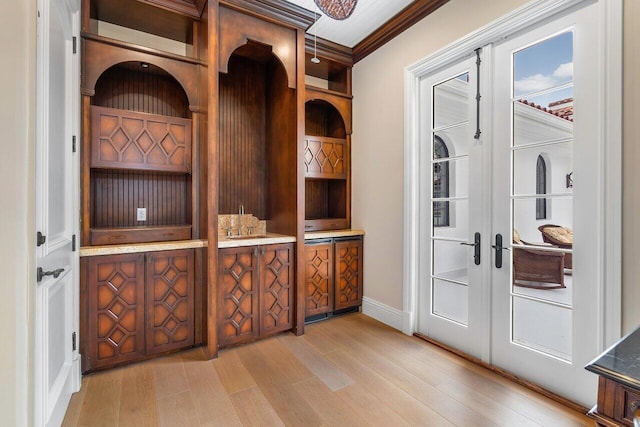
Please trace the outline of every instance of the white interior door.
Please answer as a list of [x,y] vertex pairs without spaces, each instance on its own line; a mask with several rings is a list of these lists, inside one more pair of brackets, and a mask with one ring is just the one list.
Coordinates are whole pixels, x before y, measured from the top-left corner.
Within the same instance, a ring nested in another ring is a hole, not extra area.
[[[602,194],[603,171],[602,102],[600,94],[602,53],[598,16],[600,3],[593,3],[513,37],[495,46],[493,128],[494,157],[493,202],[493,234],[500,234],[511,251],[502,253],[505,259],[502,267],[493,269],[492,363],[585,405],[592,404],[596,395],[596,378],[582,368],[599,352],[598,332],[603,321],[599,315],[599,288],[603,275],[602,233],[604,224]],[[558,227],[539,228],[550,224]]]
[[475,55],[430,76],[421,81],[420,164],[420,230],[420,251],[421,255],[419,301],[418,331],[436,340],[479,357],[482,351],[482,303],[482,214],[482,183],[478,178],[482,172],[482,144],[474,137],[476,130],[476,106],[475,99],[477,83],[476,60]]
[[72,392],[79,388],[79,365],[74,334],[77,321],[78,256],[73,247],[77,224],[77,155],[73,150],[73,135],[77,134],[79,95],[79,61],[73,51],[73,36],[78,30],[79,7],[77,2],[62,0],[38,1],[37,92],[36,200],[36,225],[39,236],[36,250],[38,278],[36,285],[35,328],[36,332],[35,353],[35,425],[61,425]]

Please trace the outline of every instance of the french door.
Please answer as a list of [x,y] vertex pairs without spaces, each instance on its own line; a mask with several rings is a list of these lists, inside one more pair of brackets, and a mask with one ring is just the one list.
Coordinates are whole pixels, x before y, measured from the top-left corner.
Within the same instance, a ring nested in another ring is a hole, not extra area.
[[482,283],[482,187],[481,183],[483,146],[473,137],[476,130],[476,104],[474,100],[477,83],[477,70],[474,58],[468,58],[432,76],[423,82],[421,89],[421,98],[425,104],[423,109],[432,113],[422,117],[423,140],[429,148],[421,151],[421,180],[428,196],[421,200],[421,210],[427,214],[422,216],[421,228],[428,231],[425,248],[427,262],[421,274],[426,280],[419,295],[421,306],[429,309],[420,312],[425,315],[419,317],[419,331],[435,339],[443,341],[469,354],[479,357],[482,343],[482,321],[480,303],[483,289],[477,284]]
[[[475,54],[432,74],[420,81],[421,113],[420,257],[423,261],[418,299],[418,332],[484,360],[584,405],[593,404],[596,394],[596,379],[582,367],[600,351],[600,291],[604,254],[601,237],[604,229],[602,188],[603,110],[597,85],[602,79],[599,14],[600,2],[591,2],[481,48],[478,85]],[[478,104],[476,92],[483,94]]]

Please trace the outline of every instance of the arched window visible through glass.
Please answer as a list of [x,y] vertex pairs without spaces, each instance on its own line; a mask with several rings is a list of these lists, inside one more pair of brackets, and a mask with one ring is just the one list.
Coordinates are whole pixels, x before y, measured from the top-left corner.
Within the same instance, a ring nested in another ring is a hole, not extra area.
[[[441,162],[434,162],[433,167],[433,199],[449,197],[449,161],[443,161]],[[433,203],[433,227],[442,227],[450,225],[449,201],[444,201],[440,200]],[[434,152],[434,159],[449,158],[449,152],[447,147],[443,140],[438,136],[434,134],[433,148]]]
[[[547,194],[547,168],[546,163],[543,157],[540,154],[537,159],[536,170],[536,194]],[[539,220],[543,219],[547,219],[547,209],[546,198],[536,198],[536,219]]]

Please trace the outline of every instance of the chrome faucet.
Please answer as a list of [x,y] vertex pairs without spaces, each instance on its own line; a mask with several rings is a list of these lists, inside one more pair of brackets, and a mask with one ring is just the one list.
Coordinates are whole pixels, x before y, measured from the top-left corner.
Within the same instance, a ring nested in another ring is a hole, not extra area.
[[244,206],[241,204],[239,208],[238,221],[238,234],[239,236],[242,235],[241,228],[242,221],[242,217],[245,213]]

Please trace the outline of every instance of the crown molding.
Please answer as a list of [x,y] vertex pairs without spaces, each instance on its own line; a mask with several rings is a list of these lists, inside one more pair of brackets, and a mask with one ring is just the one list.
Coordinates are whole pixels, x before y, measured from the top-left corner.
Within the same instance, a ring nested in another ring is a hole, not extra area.
[[393,17],[356,45],[353,49],[353,58],[355,64],[382,46],[449,1],[450,0],[416,0]]

